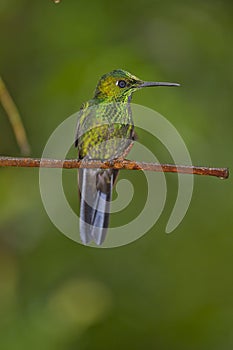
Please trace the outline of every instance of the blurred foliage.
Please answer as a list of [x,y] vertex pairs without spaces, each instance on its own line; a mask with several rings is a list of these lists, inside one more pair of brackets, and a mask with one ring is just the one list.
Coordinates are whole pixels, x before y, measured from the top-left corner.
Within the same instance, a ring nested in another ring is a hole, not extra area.
[[[232,276],[233,256],[232,180],[221,181],[213,178],[195,177],[194,195],[188,213],[181,224],[172,235],[165,235],[164,230],[177,192],[177,179],[175,175],[167,175],[168,195],[165,211],[157,224],[147,235],[130,245],[115,249],[93,249],[81,246],[67,239],[50,223],[40,200],[37,169],[0,169],[0,314],[0,347],[5,350],[38,349],[98,349],[141,348],[176,349],[233,349],[233,280]],[[233,79],[232,75],[233,47],[232,1],[223,0],[190,1],[180,0],[143,0],[110,2],[106,0],[96,2],[65,0],[56,5],[52,1],[0,0],[1,73],[23,117],[32,149],[32,156],[39,157],[50,134],[65,118],[78,110],[82,102],[90,98],[98,79],[102,74],[115,68],[123,68],[145,79],[182,82],[182,88],[171,90],[163,89],[142,91],[134,95],[134,102],[156,109],[173,123],[185,140],[195,165],[230,166],[231,171],[233,140],[233,101],[232,97]],[[4,111],[0,106],[0,155],[19,155],[19,151]],[[72,203],[77,203],[76,175],[65,175],[64,180],[72,179],[65,187]],[[168,154],[156,143],[151,147],[160,161],[168,161]],[[143,198],[137,193],[130,215],[137,210]],[[132,174],[136,188],[141,187],[142,175]]]

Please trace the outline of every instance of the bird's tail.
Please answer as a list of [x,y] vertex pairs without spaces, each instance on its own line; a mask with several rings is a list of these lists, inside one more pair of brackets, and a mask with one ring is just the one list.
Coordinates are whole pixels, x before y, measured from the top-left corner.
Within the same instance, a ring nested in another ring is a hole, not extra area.
[[88,244],[93,239],[97,245],[101,245],[105,239],[109,222],[110,203],[112,196],[112,191],[114,183],[118,173],[118,170],[114,170],[110,169],[106,170],[96,169],[79,169],[79,179],[80,201],[80,233],[81,239],[84,244]]

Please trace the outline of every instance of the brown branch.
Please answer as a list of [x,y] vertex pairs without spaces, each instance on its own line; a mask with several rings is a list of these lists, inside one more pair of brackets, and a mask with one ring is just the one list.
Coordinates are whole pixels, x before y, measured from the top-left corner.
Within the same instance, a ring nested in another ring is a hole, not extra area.
[[5,110],[12,127],[18,144],[22,154],[27,155],[31,154],[30,153],[30,147],[27,138],[23,123],[18,110],[2,78],[0,76],[0,101],[2,105]]
[[188,174],[205,175],[213,176],[218,177],[223,179],[227,179],[229,175],[229,170],[226,168],[217,168],[203,167],[191,166],[177,165],[167,164],[151,163],[139,162],[128,160],[115,160],[110,162],[105,160],[105,162],[97,160],[83,161],[79,161],[75,159],[65,160],[50,159],[28,158],[0,157],[0,167],[33,167],[56,168],[63,168],[67,169],[82,168],[97,168],[106,169],[110,168],[115,169],[138,170],[143,170],[159,172],[167,172]]

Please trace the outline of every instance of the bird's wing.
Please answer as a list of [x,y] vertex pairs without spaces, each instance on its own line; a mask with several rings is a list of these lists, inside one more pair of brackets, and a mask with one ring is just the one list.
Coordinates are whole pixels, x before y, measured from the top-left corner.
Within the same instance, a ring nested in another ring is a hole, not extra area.
[[89,109],[89,104],[90,103],[86,102],[82,104],[78,115],[78,119],[75,136],[75,147],[79,148],[79,144],[80,134],[81,136],[83,132],[82,130],[84,126],[85,122],[85,120],[90,112]]

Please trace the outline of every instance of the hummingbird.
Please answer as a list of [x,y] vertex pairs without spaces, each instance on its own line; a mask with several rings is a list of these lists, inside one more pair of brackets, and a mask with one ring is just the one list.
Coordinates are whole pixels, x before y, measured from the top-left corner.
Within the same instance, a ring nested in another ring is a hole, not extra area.
[[[75,145],[78,149],[78,159],[86,161],[91,160],[112,161],[116,159],[124,159],[129,152],[135,139],[135,134],[131,107],[130,104],[133,92],[146,87],[167,86],[179,86],[179,83],[159,82],[153,82],[143,81],[130,73],[121,69],[116,69],[102,76],[99,81],[95,90],[94,97],[90,100],[82,105],[80,109],[75,139]],[[78,178],[80,198],[80,218],[79,223],[81,240],[85,245],[93,240],[97,245],[101,245],[104,241],[106,236],[109,223],[110,209],[113,187],[116,181],[119,170],[113,169],[92,169],[80,168],[78,171]]]

